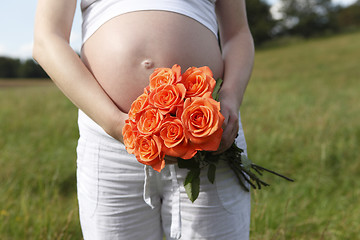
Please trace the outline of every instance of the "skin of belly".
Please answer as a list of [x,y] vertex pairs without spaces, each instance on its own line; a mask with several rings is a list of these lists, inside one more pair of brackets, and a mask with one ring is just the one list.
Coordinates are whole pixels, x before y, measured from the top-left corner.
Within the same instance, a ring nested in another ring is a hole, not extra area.
[[223,76],[223,62],[217,38],[210,30],[195,20],[180,14],[162,11],[138,11],[117,16],[104,24],[85,42],[82,48],[81,56],[85,64],[108,95],[122,111],[128,112],[133,101],[141,94],[149,82],[148,77],[156,67],[170,67],[174,64],[180,64],[183,73],[188,67],[194,67],[208,66],[212,69],[215,79]]

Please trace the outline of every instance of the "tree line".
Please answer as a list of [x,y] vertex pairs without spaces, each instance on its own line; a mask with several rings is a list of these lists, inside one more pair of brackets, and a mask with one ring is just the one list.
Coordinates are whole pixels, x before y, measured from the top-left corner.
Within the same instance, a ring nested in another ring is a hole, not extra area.
[[[268,41],[285,36],[298,36],[308,38],[325,34],[334,34],[348,30],[360,28],[360,0],[347,7],[342,7],[334,4],[329,0],[281,0],[281,7],[278,11],[282,18],[278,20],[274,19],[270,12],[270,5],[263,0],[246,0],[247,10],[247,15],[249,23],[254,39],[256,47]],[[48,76],[38,64],[31,59],[24,61],[6,57],[0,57],[0,78],[47,78]]]
[[23,61],[19,60],[21,59],[17,59],[6,57],[0,57],[0,78],[48,78],[48,76],[45,72],[34,60],[30,59]]
[[270,12],[270,5],[262,0],[246,0],[248,19],[249,23],[254,39],[256,45],[260,45],[267,41],[285,36],[297,36],[305,38],[309,38],[319,36],[326,34],[334,34],[355,29],[360,29],[360,0],[347,7],[343,7],[333,4],[331,0],[280,0],[281,6],[277,13],[281,15],[281,19],[277,20],[273,18]]

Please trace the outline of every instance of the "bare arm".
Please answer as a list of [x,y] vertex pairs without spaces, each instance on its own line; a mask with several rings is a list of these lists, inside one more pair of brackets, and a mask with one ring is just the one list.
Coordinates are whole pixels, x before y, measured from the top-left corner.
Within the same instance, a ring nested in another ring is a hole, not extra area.
[[36,13],[35,22],[34,42],[33,57],[44,69],[59,88],[75,105],[83,111],[98,124],[103,127],[106,132],[118,140],[122,140],[121,129],[126,118],[126,114],[120,111],[104,91],[93,76],[86,67],[78,56],[69,45],[70,34],[76,7],[76,0],[39,0]]
[[224,61],[224,81],[220,93],[221,111],[225,118],[225,121],[223,127],[224,130],[221,144],[217,153],[223,152],[230,147],[234,140],[238,131],[238,112],[242,102],[246,87],[251,76],[254,58],[254,48],[253,39],[249,29],[246,15],[245,0],[218,0],[216,4],[216,9],[220,30],[220,36]]

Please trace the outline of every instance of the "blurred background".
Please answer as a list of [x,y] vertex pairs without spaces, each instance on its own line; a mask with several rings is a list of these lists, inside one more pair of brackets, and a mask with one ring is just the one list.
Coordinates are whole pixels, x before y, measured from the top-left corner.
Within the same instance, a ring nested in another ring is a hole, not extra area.
[[[249,23],[256,45],[255,67],[241,109],[249,156],[255,163],[282,173],[297,181],[290,183],[265,173],[264,178],[271,186],[265,189],[252,191],[251,239],[359,239],[360,233],[360,159],[359,155],[360,133],[360,0],[247,0],[247,8]],[[76,194],[76,147],[78,132],[76,123],[77,110],[50,81],[44,71],[31,58],[33,32],[33,23],[36,7],[36,0],[18,0],[3,2],[0,11],[0,239],[81,239]],[[81,15],[77,7],[70,44],[77,53],[81,49]]]

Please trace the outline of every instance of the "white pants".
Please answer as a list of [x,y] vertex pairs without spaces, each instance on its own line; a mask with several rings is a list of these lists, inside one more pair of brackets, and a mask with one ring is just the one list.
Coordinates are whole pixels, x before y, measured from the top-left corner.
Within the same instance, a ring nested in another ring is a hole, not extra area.
[[[183,186],[183,182],[188,170],[179,168],[175,165],[168,165],[159,173],[137,162],[136,158],[126,152],[124,145],[104,132],[104,130],[79,110],[79,124],[80,136],[77,149],[77,184],[81,226],[85,240],[117,239],[122,240],[162,240],[165,233],[166,239],[175,239],[192,240],[196,239],[233,240],[249,240],[250,206],[250,194],[242,190],[234,174],[225,162],[219,164],[217,168],[215,184],[210,184],[204,170],[201,174],[200,194],[193,204],[188,198]],[[246,145],[242,129],[240,128],[239,136],[236,140],[239,146],[245,149]]]

